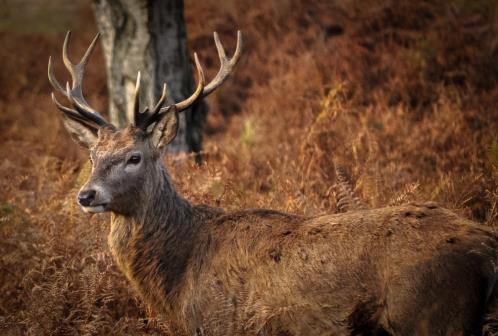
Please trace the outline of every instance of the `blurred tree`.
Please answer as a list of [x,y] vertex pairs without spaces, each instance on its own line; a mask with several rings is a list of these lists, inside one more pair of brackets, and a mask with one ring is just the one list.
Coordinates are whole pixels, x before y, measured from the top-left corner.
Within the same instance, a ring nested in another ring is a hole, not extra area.
[[[93,0],[93,7],[98,27],[101,33],[107,73],[109,94],[110,118],[113,123],[120,126],[126,125],[132,118],[132,98],[138,71],[141,71],[141,101],[152,107],[161,94],[163,83],[167,82],[170,102],[177,102],[189,96],[195,88],[195,82],[192,73],[188,53],[185,23],[183,13],[183,0]],[[180,115],[180,125],[177,137],[169,147],[169,151],[175,153],[181,152],[200,151],[202,139],[202,128],[207,112],[207,106],[201,101]]]

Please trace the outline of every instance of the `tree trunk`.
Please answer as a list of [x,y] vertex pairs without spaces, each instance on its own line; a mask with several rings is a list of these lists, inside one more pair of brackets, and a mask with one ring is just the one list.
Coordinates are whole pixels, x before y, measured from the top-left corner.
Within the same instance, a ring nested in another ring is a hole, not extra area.
[[[152,107],[160,96],[164,82],[168,83],[169,103],[180,101],[191,95],[195,87],[188,55],[185,23],[183,15],[183,0],[93,0],[93,6],[97,24],[102,36],[103,49],[105,54],[109,99],[110,118],[113,123],[121,127],[133,120],[132,99],[138,70],[141,71],[141,100],[144,104],[141,109],[145,108],[145,103]],[[171,153],[200,151],[202,139],[202,128],[208,108],[202,101],[180,115],[178,135],[168,149]]]

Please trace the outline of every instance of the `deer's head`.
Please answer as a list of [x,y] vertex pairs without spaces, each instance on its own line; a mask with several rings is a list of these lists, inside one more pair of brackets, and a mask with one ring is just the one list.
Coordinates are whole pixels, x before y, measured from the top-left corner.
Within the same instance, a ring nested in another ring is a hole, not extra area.
[[195,53],[194,57],[198,75],[198,84],[194,93],[183,101],[166,106],[167,94],[167,87],[164,83],[162,95],[154,107],[139,111],[140,72],[138,73],[133,103],[134,119],[132,124],[122,129],[118,129],[107,121],[87,103],[82,93],[82,81],[85,67],[98,39],[97,35],[78,64],[73,64],[68,57],[68,47],[70,32],[66,35],[63,46],[63,61],[72,78],[72,86],[68,82],[65,88],[55,79],[50,58],[48,65],[48,77],[53,87],[68,99],[73,107],[66,107],[59,103],[52,92],[52,98],[55,104],[62,113],[63,123],[75,141],[89,150],[92,164],[92,172],[88,180],[78,193],[77,201],[85,211],[92,213],[110,211],[122,214],[130,213],[137,205],[138,196],[146,191],[145,186],[150,186],[159,171],[162,171],[161,153],[163,148],[175,138],[178,128],[178,114],[187,109],[199,99],[208,95],[220,86],[229,76],[240,57],[242,41],[240,30],[237,37],[237,48],[231,60],[227,57],[216,33],[214,37],[221,64],[219,71],[213,80],[206,86],[202,68]]

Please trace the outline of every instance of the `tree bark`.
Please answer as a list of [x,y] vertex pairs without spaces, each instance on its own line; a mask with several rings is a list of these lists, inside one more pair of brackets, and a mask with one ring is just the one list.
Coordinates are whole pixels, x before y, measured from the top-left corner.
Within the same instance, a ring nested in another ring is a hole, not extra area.
[[[183,13],[183,0],[93,0],[93,6],[97,24],[102,36],[102,42],[106,63],[110,118],[113,123],[121,127],[133,120],[132,99],[138,71],[141,71],[141,111],[148,105],[152,107],[160,96],[164,82],[168,83],[169,103],[178,102],[191,95],[195,87],[187,46],[186,28]],[[202,128],[208,109],[203,102],[199,102],[190,109],[180,114],[178,137],[169,145],[168,151],[174,153],[196,151],[200,151],[202,142]]]

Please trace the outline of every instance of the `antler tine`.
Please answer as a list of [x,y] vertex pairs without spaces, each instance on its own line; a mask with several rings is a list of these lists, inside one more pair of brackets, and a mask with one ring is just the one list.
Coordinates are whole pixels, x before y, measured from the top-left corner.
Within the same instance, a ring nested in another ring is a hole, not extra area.
[[224,83],[230,75],[233,70],[234,66],[238,63],[242,50],[242,34],[239,29],[237,32],[237,40],[236,49],[231,59],[226,56],[225,51],[217,33],[214,31],[214,38],[220,61],[220,68],[218,72],[211,82],[206,85],[202,93],[202,97],[205,97],[211,93]]
[[[191,106],[198,98],[200,98],[202,93],[205,86],[205,78],[203,70],[198,58],[197,53],[194,53],[194,58],[198,74],[198,84],[196,89],[194,93],[189,97],[183,101],[175,104],[177,111],[180,112],[185,110]],[[162,113],[169,109],[169,106],[160,109],[158,113]]]
[[78,66],[85,67],[93,51],[100,36],[100,33],[97,33],[91,43],[84,55],[78,64]]
[[71,34],[71,30],[67,32],[63,45],[63,49],[62,53],[64,63],[71,75],[72,81],[72,85],[71,89],[69,93],[80,106],[89,112],[100,116],[100,114],[91,107],[89,105],[86,101],[82,93],[82,82],[84,74],[85,67],[88,61],[90,56],[95,48],[98,39],[101,34],[97,33],[84,55],[78,64],[74,64],[69,60],[68,51],[68,47]]
[[62,105],[56,98],[54,93],[52,91],[51,96],[51,98],[55,105],[68,116],[72,117],[81,121],[82,120],[84,119],[81,115],[80,116],[76,110],[75,110]]
[[[144,111],[140,112],[137,105],[134,106],[135,126],[143,128],[148,128],[146,127],[156,121],[160,111],[162,107],[166,101],[167,95],[167,85],[165,82],[163,85],[162,95],[152,110],[151,112],[147,106]],[[138,91],[136,86],[135,99]],[[138,81],[137,77],[137,85],[139,85]]]
[[142,116],[142,114],[139,109],[140,109],[140,87],[141,73],[142,72],[138,71],[135,88],[134,95],[133,107],[134,117],[134,121],[135,125],[138,125]]
[[81,97],[81,90],[82,78],[84,74],[84,69],[95,47],[101,33],[97,33],[78,64],[73,64],[70,60],[68,54],[68,47],[71,34],[71,31],[68,31],[64,40],[62,53],[63,61],[66,67],[70,73],[73,81],[72,86],[72,90],[75,91],[78,89]]
[[[69,60],[68,51],[68,47],[71,34],[69,30],[64,40],[62,51],[62,56],[64,64],[71,75],[72,83],[71,88],[68,82],[65,90],[55,77],[51,57],[49,58],[48,67],[48,77],[50,82],[54,88],[68,98],[73,105],[75,110],[63,106],[54,100],[58,108],[68,115],[69,111],[71,111],[70,117],[81,121],[82,117],[86,122],[90,121],[100,126],[110,126],[110,124],[95,110],[86,102],[82,92],[82,83],[85,67],[95,47],[99,37],[99,34],[96,35],[78,64],[74,64]],[[78,116],[76,118],[75,112]]]
[[49,57],[48,66],[48,75],[49,81],[56,90],[65,95],[66,95],[66,91],[65,90],[58,81],[55,77],[53,70],[52,62],[51,60],[51,56]]
[[67,81],[66,86],[66,95],[69,100],[80,114],[80,115],[93,122],[100,126],[109,126],[109,123],[102,117],[98,114],[87,110],[85,106],[75,99],[71,93],[71,91],[69,83]]
[[163,86],[162,94],[160,98],[156,104],[152,111],[152,114],[154,114],[158,113],[166,101],[168,93],[167,83],[164,83]]
[[78,113],[77,111],[67,107],[63,106],[56,98],[53,92],[51,95],[52,100],[57,107],[63,112],[64,112],[65,116],[69,118],[85,124],[87,126],[96,134],[98,130],[96,129],[94,124],[90,124],[89,121],[79,114]]

